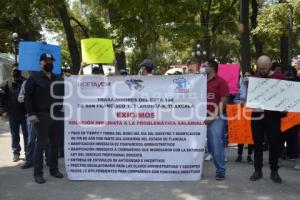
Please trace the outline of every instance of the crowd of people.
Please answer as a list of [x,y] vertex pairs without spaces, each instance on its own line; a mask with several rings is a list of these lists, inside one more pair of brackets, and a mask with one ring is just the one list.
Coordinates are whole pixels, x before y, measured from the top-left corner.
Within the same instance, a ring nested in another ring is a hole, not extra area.
[[[29,78],[26,80],[19,69],[17,63],[12,66],[11,78],[0,84],[0,114],[4,117],[8,117],[12,140],[13,162],[19,162],[21,149],[20,142],[20,126],[21,126],[24,140],[25,162],[22,166],[22,169],[27,169],[33,167],[34,171],[33,173],[35,182],[41,184],[46,182],[43,175],[44,155],[45,155],[46,165],[49,166],[50,175],[57,178],[63,178],[63,174],[58,170],[58,157],[64,157],[64,120],[56,120],[51,117],[51,106],[62,101],[61,99],[55,99],[51,94],[50,89],[53,83],[57,81],[62,81],[64,74],[58,75],[52,73],[53,67],[55,60],[52,54],[45,53],[40,56],[40,60],[41,72],[30,72]],[[276,79],[294,81],[298,81],[296,69],[293,66],[283,67],[277,64],[272,64],[271,59],[267,56],[262,56],[257,60],[256,71],[248,71],[243,74],[240,79],[239,93],[233,96],[229,91],[228,86],[225,80],[218,76],[218,62],[213,59],[209,60],[202,65],[201,72],[207,73],[207,118],[205,122],[207,126],[207,148],[213,160],[216,170],[216,180],[224,180],[226,176],[226,160],[225,156],[226,136],[226,121],[224,117],[227,103],[237,103],[245,105],[247,97],[247,89],[250,76],[271,79]],[[264,110],[253,110],[252,117],[261,117],[251,122],[253,135],[254,145],[248,145],[247,163],[254,163],[254,171],[250,178],[251,181],[257,181],[263,177],[262,171],[263,163],[263,151],[269,149],[270,178],[277,183],[281,183],[282,180],[278,172],[279,166],[278,162],[279,158],[289,159],[294,160],[298,159],[298,164],[294,167],[300,170],[299,151],[300,147],[299,140],[299,125],[292,128],[283,133],[280,132],[280,119],[286,115],[286,113]],[[147,76],[152,75],[155,68],[154,62],[149,59],[145,59],[140,65],[139,75]],[[63,106],[56,106],[53,110],[53,114],[58,117],[63,118],[64,115]],[[58,96],[62,96],[64,92],[63,84],[55,84],[53,91]],[[92,68],[92,75],[105,75],[101,64]],[[237,163],[242,162],[242,157],[244,144],[238,144]],[[128,75],[127,69],[122,69],[116,72],[119,75]],[[87,65],[83,62],[78,74],[83,76],[83,68]],[[251,157],[254,151],[254,161]]]
[[[251,126],[253,135],[254,145],[248,145],[248,151],[247,162],[254,165],[254,172],[250,177],[250,181],[257,181],[263,177],[262,171],[263,163],[263,150],[269,150],[269,162],[271,171],[270,178],[276,183],[281,183],[282,180],[278,172],[279,166],[279,159],[286,159],[296,161],[295,169],[300,169],[299,151],[300,149],[300,125],[296,126],[282,133],[280,129],[281,119],[286,116],[286,112],[271,111],[267,110],[253,109],[252,114]],[[219,93],[210,91],[210,74],[213,73],[213,77],[217,77],[214,69],[218,69],[211,64],[211,69],[207,70],[208,76],[208,98],[211,96],[227,97],[227,100],[222,100],[220,97],[216,103],[223,105],[225,101],[228,103],[238,103],[245,105],[247,97],[247,89],[249,81],[249,76],[270,79],[276,79],[292,81],[299,81],[297,75],[297,71],[293,66],[283,67],[276,63],[272,63],[271,59],[267,56],[262,56],[257,60],[256,67],[256,71],[246,71],[240,81],[239,93],[236,95],[228,94],[228,90],[222,86],[225,83],[219,85]],[[217,114],[214,118],[213,124],[208,124],[208,152],[209,154],[206,160],[210,160],[212,158],[217,169],[216,172],[216,179],[220,181],[219,170],[225,171],[224,167],[225,159],[223,149],[215,152],[217,147],[213,147],[209,141],[210,140],[215,140],[210,138],[210,134],[215,136],[223,134],[217,138],[220,140],[217,148],[220,148],[222,142],[222,138],[225,138],[226,130],[224,132],[224,125],[220,123],[219,128],[218,126],[219,133],[217,134],[217,130],[210,131],[210,126],[217,127],[218,117],[225,112]],[[242,162],[242,157],[244,146],[244,144],[238,144],[238,155],[235,162],[239,163]],[[252,155],[254,150],[254,162],[253,164]],[[222,144],[226,143],[226,138],[224,142],[224,139]],[[221,176],[223,180],[226,177]],[[210,92],[215,95],[209,94]],[[226,90],[226,96],[224,93]],[[222,155],[220,160],[220,155]]]
[[[55,60],[52,54],[43,53],[40,57],[41,72],[30,72],[30,78],[27,80],[21,76],[21,72],[15,63],[12,69],[12,77],[1,84],[0,89],[0,105],[2,117],[8,115],[10,128],[12,136],[13,162],[16,162],[20,160],[20,153],[21,149],[20,144],[19,127],[22,126],[23,137],[24,139],[25,162],[21,169],[26,169],[34,167],[34,178],[37,183],[44,183],[45,180],[43,176],[44,154],[46,158],[46,164],[49,168],[51,176],[58,178],[63,178],[63,174],[58,170],[58,157],[63,157],[63,148],[64,126],[63,121],[55,120],[51,117],[51,107],[53,103],[57,103],[60,101],[52,96],[50,89],[52,84],[56,81],[61,81],[63,76],[52,74],[53,66]],[[62,107],[56,106],[53,110],[54,116],[63,116],[63,111]],[[53,90],[56,95],[63,95],[63,85],[57,85]]]

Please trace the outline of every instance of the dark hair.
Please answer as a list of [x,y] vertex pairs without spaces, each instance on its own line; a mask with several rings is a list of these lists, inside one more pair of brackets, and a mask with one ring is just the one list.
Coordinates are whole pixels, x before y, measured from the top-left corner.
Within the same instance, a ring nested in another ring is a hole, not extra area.
[[151,67],[145,66],[145,68],[148,74],[151,74],[153,70],[153,68]]
[[248,72],[249,73],[252,75],[254,75],[256,73],[252,70],[254,69],[250,69],[246,70],[244,74]]
[[176,71],[171,75],[182,75],[182,72],[178,71]]
[[154,64],[153,60],[149,59],[144,59],[142,63],[140,65],[141,67],[145,67],[145,68],[147,72],[147,73],[151,74],[153,70],[155,67],[155,62]]
[[279,67],[282,71],[282,66],[279,64],[281,63],[275,62],[273,64],[272,62],[271,70],[273,71],[277,68]]
[[219,62],[215,61],[215,59],[210,59],[207,61],[210,68],[211,67],[216,71],[214,72],[218,72],[218,63]]
[[297,72],[296,68],[292,66],[288,66],[288,67],[283,68],[283,73],[290,74],[288,75],[293,75],[293,77],[297,77]]
[[104,73],[103,66],[101,64],[97,64],[99,65],[92,68],[92,74],[99,74],[104,75]]
[[12,66],[12,68],[17,67],[20,65],[18,63],[14,63]]
[[119,71],[119,74],[122,75],[128,75],[128,73],[126,69],[121,68]]

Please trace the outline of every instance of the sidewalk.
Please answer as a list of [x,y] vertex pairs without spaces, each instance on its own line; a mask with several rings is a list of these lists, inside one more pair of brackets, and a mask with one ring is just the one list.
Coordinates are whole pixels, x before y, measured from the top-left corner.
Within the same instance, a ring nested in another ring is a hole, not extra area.
[[[106,181],[70,181],[65,178],[61,180],[49,176],[48,168],[44,168],[44,176],[47,182],[42,185],[38,185],[33,181],[32,168],[25,170],[20,169],[23,161],[15,163],[11,162],[12,156],[10,145],[11,141],[7,123],[0,122],[0,200],[101,200],[200,200],[296,200],[300,200],[300,172],[293,169],[294,163],[287,161],[283,162],[283,166],[279,172],[283,180],[283,184],[276,184],[271,181],[269,177],[270,172],[268,167],[264,167],[264,179],[257,182],[248,181],[254,167],[245,163],[239,164],[233,163],[236,156],[236,149],[232,148],[227,148],[227,157],[229,161],[227,164],[227,180],[220,182],[214,180],[214,167],[212,162],[205,162],[203,180],[196,182],[150,182]],[[63,159],[59,160],[61,171],[65,174]],[[265,156],[265,163],[267,163],[267,156]]]

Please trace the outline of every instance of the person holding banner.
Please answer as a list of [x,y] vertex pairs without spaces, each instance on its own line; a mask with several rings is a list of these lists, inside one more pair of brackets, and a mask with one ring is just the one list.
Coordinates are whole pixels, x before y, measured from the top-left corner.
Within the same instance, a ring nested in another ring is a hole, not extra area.
[[210,149],[216,169],[216,173],[215,180],[224,180],[226,172],[225,163],[225,154],[224,137],[225,131],[224,133],[225,122],[223,118],[222,118],[225,106],[228,100],[229,93],[229,89],[226,81],[218,76],[218,63],[213,59],[206,62],[203,66],[207,74],[207,119],[204,121],[207,125],[207,130],[208,148]]
[[[254,167],[255,171],[250,177],[250,181],[256,181],[260,180],[263,176],[262,172],[263,162],[263,145],[265,132],[267,134],[269,143],[269,162],[271,170],[270,178],[276,183],[281,183],[282,180],[278,173],[279,166],[278,165],[278,160],[280,156],[282,147],[283,141],[282,135],[280,131],[280,127],[281,117],[283,117],[282,113],[277,111],[259,110],[253,110],[251,123],[253,135],[254,145]],[[284,79],[283,74],[276,72],[271,71],[272,64],[271,59],[267,56],[260,56],[257,61],[257,69],[255,77],[263,78],[276,79]]]
[[57,101],[54,97],[51,91],[51,86],[54,82],[62,80],[61,77],[52,73],[53,68],[53,64],[55,60],[52,54],[45,53],[40,56],[40,63],[42,71],[36,74],[29,79],[25,87],[25,100],[26,108],[28,113],[29,119],[34,125],[34,126],[37,131],[37,136],[34,155],[34,178],[35,182],[41,184],[46,182],[43,176],[43,154],[45,146],[49,139],[49,154],[50,156],[49,161],[49,165],[50,175],[57,178],[63,178],[63,175],[59,172],[58,167],[58,152],[59,132],[58,128],[57,121],[53,119],[55,114],[62,109],[59,105],[52,108],[53,103],[56,103]]

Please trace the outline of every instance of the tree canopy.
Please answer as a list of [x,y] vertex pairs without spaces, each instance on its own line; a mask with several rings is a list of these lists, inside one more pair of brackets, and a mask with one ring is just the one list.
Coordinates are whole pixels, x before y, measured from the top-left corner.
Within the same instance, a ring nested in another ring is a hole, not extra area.
[[[74,74],[78,68],[80,60],[80,40],[89,37],[112,38],[116,53],[125,50],[127,55],[127,59],[134,72],[139,62],[145,58],[152,58],[159,66],[166,67],[179,61],[186,62],[190,60],[197,62],[196,58],[192,54],[198,42],[201,46],[201,52],[200,59],[215,57],[221,62],[240,61],[240,44],[241,32],[239,28],[240,10],[240,1],[236,0],[75,0],[71,1],[57,0],[44,1],[40,0],[12,0],[3,2],[0,8],[0,52],[11,52],[11,34],[16,31],[23,40],[43,40],[42,30],[48,30],[56,33],[56,39],[62,47],[63,62],[72,63]],[[251,35],[250,50],[253,62],[258,54],[267,54],[276,60],[280,60],[280,38],[289,35],[289,22],[293,19],[292,29],[293,55],[300,54],[300,0],[291,0],[286,3],[270,4],[265,0],[251,0],[250,12],[251,23],[250,31]]]

